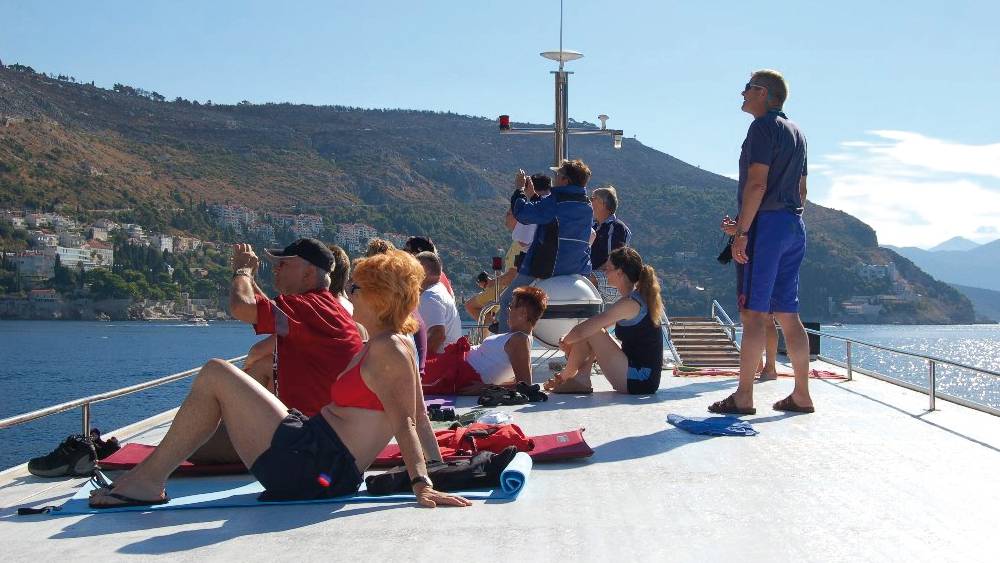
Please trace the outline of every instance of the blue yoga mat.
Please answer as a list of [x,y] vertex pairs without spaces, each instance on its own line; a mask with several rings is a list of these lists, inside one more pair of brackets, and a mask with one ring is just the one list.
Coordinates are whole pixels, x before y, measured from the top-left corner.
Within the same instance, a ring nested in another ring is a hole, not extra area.
[[[167,504],[139,507],[120,507],[100,509],[91,508],[88,503],[90,491],[96,487],[91,483],[85,483],[79,491],[60,508],[52,511],[51,515],[91,514],[120,512],[141,512],[170,510],[251,507],[296,504],[376,503],[415,502],[415,497],[412,493],[381,496],[368,496],[363,483],[359,492],[353,495],[318,500],[259,502],[256,497],[265,489],[250,476],[239,476],[228,476],[174,479],[168,481],[167,491],[171,499]],[[458,491],[454,493],[469,499],[489,500],[494,499],[516,499],[527,483],[532,467],[532,459],[526,454],[520,451],[501,474],[500,487],[492,490]]]
[[760,433],[748,422],[735,417],[725,416],[701,417],[686,417],[675,414],[668,414],[667,422],[680,429],[694,434],[716,436],[753,436]]

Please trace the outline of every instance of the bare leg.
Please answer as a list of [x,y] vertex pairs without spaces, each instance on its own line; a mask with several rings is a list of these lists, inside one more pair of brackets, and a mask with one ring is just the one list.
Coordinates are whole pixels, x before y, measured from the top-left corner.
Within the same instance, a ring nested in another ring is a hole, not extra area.
[[567,363],[563,370],[543,385],[546,390],[556,393],[564,393],[571,394],[592,392],[592,385],[590,379],[590,369],[594,360],[594,356],[588,339],[572,345],[567,356]]
[[805,407],[813,405],[808,387],[809,365],[809,350],[808,337],[797,313],[774,313],[780,323],[785,337],[788,355],[793,367],[795,384],[791,396],[795,404]]
[[594,353],[595,360],[600,367],[603,374],[617,393],[628,393],[627,386],[628,360],[618,342],[614,340],[605,329],[588,338],[587,341]]
[[[162,498],[165,482],[172,471],[215,432],[220,420],[226,423],[233,443],[241,458],[248,467],[269,447],[272,436],[286,413],[285,406],[243,372],[223,360],[210,360],[201,370],[193,383],[191,391],[180,407],[166,435],[151,456],[115,481],[114,492],[137,499],[149,500]],[[118,500],[106,496],[107,490],[103,488],[91,495],[92,504],[118,504]]]
[[765,324],[766,340],[765,356],[758,370],[761,381],[777,379],[776,361],[778,342],[778,334],[773,315],[768,320]]
[[[574,386],[583,385],[590,389],[590,370],[595,360],[601,368],[602,372],[616,392],[627,393],[627,379],[628,361],[617,342],[610,336],[606,330],[602,330],[583,341],[574,344],[567,362],[567,368],[560,374],[560,378],[568,384],[572,381]],[[558,389],[562,391],[562,384]]]
[[[188,458],[190,461],[209,464],[228,464],[239,463],[241,460],[232,443],[224,424],[220,424],[218,430],[199,448]],[[270,336],[255,344],[250,350],[245,364],[244,371],[269,391],[273,393],[273,352],[275,344],[275,337]]]
[[738,408],[753,408],[753,380],[766,344],[766,324],[770,317],[769,313],[745,309],[740,312],[743,325],[743,333],[740,351],[740,368],[739,385],[733,397]]

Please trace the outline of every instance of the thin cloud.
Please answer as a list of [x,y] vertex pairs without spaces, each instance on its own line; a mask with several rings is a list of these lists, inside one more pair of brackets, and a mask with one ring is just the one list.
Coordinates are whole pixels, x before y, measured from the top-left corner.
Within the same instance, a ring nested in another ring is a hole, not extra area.
[[961,144],[904,131],[879,130],[870,132],[877,140],[853,140],[839,143],[839,152],[823,156],[817,166],[809,167],[829,179],[830,189],[820,203],[855,215],[876,229],[880,243],[902,246],[931,246],[956,235],[987,243],[995,237],[1000,218],[1000,144],[978,145]]

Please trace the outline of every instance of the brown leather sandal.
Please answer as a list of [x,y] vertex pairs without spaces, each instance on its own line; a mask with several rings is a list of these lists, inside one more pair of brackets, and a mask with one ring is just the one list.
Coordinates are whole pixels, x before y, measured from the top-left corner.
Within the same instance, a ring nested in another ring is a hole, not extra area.
[[739,408],[736,403],[734,393],[727,398],[712,404],[708,407],[708,411],[717,414],[728,414],[751,415],[756,414],[756,409],[752,407],[748,408]]

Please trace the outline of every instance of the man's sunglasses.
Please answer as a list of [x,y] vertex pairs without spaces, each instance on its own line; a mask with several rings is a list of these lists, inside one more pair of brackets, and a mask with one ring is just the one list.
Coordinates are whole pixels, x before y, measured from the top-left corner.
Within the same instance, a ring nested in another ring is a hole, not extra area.
[[742,92],[746,92],[751,89],[754,88],[766,89],[766,87],[761,85],[755,84],[751,82],[747,82]]

